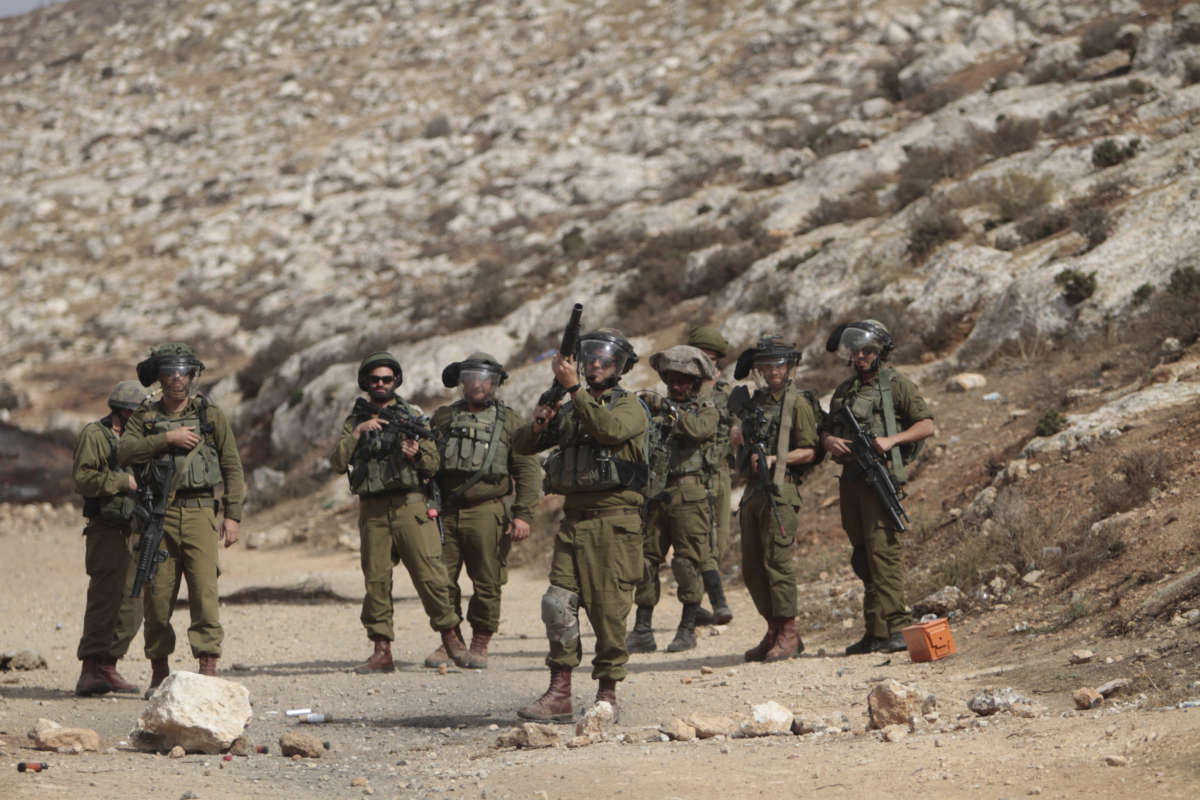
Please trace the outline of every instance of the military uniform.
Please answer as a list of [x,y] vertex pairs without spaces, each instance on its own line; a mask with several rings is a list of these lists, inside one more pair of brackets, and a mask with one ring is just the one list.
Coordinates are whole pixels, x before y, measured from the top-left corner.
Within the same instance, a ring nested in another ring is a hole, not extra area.
[[[362,420],[352,413],[343,424],[339,441],[330,455],[331,468],[337,473],[349,472],[350,490],[360,497],[360,561],[364,576],[365,592],[360,619],[370,639],[388,642],[394,641],[392,593],[392,570],[398,561],[404,564],[433,629],[442,632],[454,629],[461,621],[451,602],[449,580],[441,555],[441,541],[436,521],[430,518],[423,485],[438,470],[439,458],[436,442],[431,439],[419,440],[417,457],[411,460],[399,451],[399,441],[379,447],[372,445],[377,439],[368,434],[356,439],[354,429]],[[413,407],[396,397],[387,405],[399,405],[412,417],[418,416]]]
[[[842,524],[854,549],[851,561],[855,573],[864,583],[863,610],[867,636],[883,640],[895,635],[912,620],[906,608],[900,534],[894,528],[885,509],[852,458],[841,459],[844,468],[839,481],[839,492]],[[923,419],[933,419],[928,407],[913,382],[889,367],[884,367],[865,384],[857,374],[838,386],[831,401],[830,412],[821,431],[847,439],[851,434],[837,412],[848,405],[867,433],[876,437],[895,434],[887,431],[881,381],[888,382],[897,429],[903,430]],[[905,478],[895,461],[889,460],[889,469],[901,484]]]
[[[83,628],[76,656],[90,666],[113,664],[125,654],[142,621],[142,600],[129,597],[136,566],[132,556],[133,533],[131,527],[135,502],[129,490],[130,473],[120,470],[117,461],[117,434],[112,430],[113,422],[111,415],[84,426],[76,442],[73,461],[73,477],[75,488],[85,499],[84,506],[86,547],[85,564],[89,579]],[[84,685],[82,694],[93,693]],[[105,675],[111,689],[114,683]]]
[[[792,557],[798,523],[798,511],[801,504],[797,478],[804,470],[775,469],[776,479],[771,488],[764,487],[755,472],[751,471],[749,447],[742,447],[737,463],[749,482],[739,509],[743,579],[758,612],[768,619],[793,619],[797,612],[797,589]],[[797,391],[787,388],[771,393],[759,389],[751,399],[763,409],[768,422],[766,441],[776,443],[774,455],[783,463],[789,450],[818,447],[817,423],[811,404]],[[773,490],[783,530],[775,519],[766,493]],[[784,407],[790,408],[786,441],[781,436]]]
[[543,599],[543,618],[547,623],[550,652],[546,660],[547,666],[573,669],[581,663],[582,651],[578,625],[578,608],[585,609],[596,636],[592,675],[596,679],[619,681],[626,677],[625,622],[632,603],[634,587],[643,575],[640,507],[644,499],[630,473],[645,472],[643,441],[648,422],[646,412],[636,396],[611,387],[598,398],[579,388],[538,436],[528,424],[517,431],[512,445],[518,453],[532,454],[557,445],[546,464],[546,492],[564,494],[564,518],[554,543],[549,579],[550,588]]
[[[464,564],[474,587],[466,617],[473,629],[494,633],[499,628],[502,586],[507,582],[507,560],[512,541],[505,531],[512,518],[531,523],[539,497],[540,466],[535,456],[520,455],[512,451],[512,439],[523,420],[510,408],[496,401],[480,412],[472,412],[464,399],[437,409],[430,423],[437,437],[441,463],[436,478],[440,487],[445,541],[440,551],[450,580],[450,599],[458,615],[462,616],[458,578]],[[506,498],[516,490],[511,507]]]
[[[219,527],[216,514],[219,506],[214,490],[218,484],[224,485],[220,502],[225,519],[241,521],[245,490],[243,470],[231,426],[222,410],[196,394],[177,412],[169,414],[160,401],[133,413],[118,444],[118,462],[123,465],[143,465],[141,483],[162,475],[167,461],[174,461],[175,474],[164,521],[163,547],[168,558],[158,566],[154,583],[145,600],[145,651],[148,659],[166,659],[175,649],[175,634],[169,620],[183,579],[187,581],[191,623],[188,630],[189,644],[195,657],[220,657],[224,631],[219,620],[217,583]],[[185,426],[194,427],[202,441],[190,450],[168,447],[166,432]]]
[[706,452],[706,471],[709,476],[710,488],[713,500],[714,526],[714,536],[709,558],[700,566],[703,571],[719,571],[720,561],[728,546],[731,515],[731,485],[732,451],[730,441],[730,433],[733,421],[728,405],[731,387],[725,380],[718,380],[712,391],[712,401],[719,414],[717,431],[710,446]]

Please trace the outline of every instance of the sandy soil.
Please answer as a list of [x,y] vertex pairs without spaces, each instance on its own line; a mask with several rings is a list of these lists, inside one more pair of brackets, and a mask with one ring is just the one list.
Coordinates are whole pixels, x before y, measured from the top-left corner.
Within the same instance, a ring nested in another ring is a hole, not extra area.
[[[1195,628],[1157,629],[1154,640],[1106,639],[1086,628],[1037,635],[1008,633],[1021,608],[965,620],[954,628],[960,654],[932,664],[911,664],[907,656],[836,656],[858,633],[837,624],[805,635],[806,655],[784,663],[743,665],[741,655],[762,633],[744,589],[730,592],[736,620],[725,631],[706,630],[695,652],[634,657],[630,678],[619,687],[623,718],[614,733],[627,733],[637,744],[603,743],[577,749],[502,751],[493,746],[500,731],[516,723],[514,710],[545,689],[544,640],[537,608],[545,577],[533,567],[515,573],[506,592],[503,624],[489,670],[440,673],[419,666],[436,642],[402,569],[397,571],[398,671],[388,676],[357,676],[348,671],[369,652],[353,601],[312,604],[224,604],[226,639],[221,675],[249,687],[255,710],[247,734],[275,753],[225,762],[218,756],[190,755],[178,760],[132,751],[124,744],[145,702],[132,697],[77,698],[72,694],[85,584],[82,541],[72,509],[55,510],[44,527],[0,531],[0,559],[7,589],[0,596],[0,650],[30,647],[47,657],[49,669],[0,675],[0,798],[117,797],[150,793],[163,798],[355,797],[369,791],[384,797],[758,797],[782,793],[828,797],[892,794],[904,797],[1074,797],[1103,792],[1111,796],[1195,797],[1200,787],[1200,710],[1157,709],[1130,693],[1088,713],[1072,711],[1071,689],[1146,674],[1146,652],[1162,667],[1195,673],[1195,663],[1172,665],[1163,638],[1197,639]],[[767,700],[825,715],[844,711],[854,724],[849,734],[682,743],[641,742],[660,722],[698,710],[738,715]],[[302,547],[250,551],[238,548],[223,559],[222,595],[257,586],[294,586],[315,579],[348,598],[362,597],[356,554],[342,550],[316,551]],[[939,696],[939,720],[895,744],[866,731],[866,695],[874,681],[890,677],[917,684]],[[106,751],[79,756],[32,751],[24,734],[40,717],[99,731]],[[331,743],[320,760],[291,761],[278,756],[277,737],[295,724],[284,711],[307,706],[331,715],[333,722],[304,728]],[[980,689],[1012,685],[1048,709],[1034,720],[1002,714],[978,721],[965,704]],[[809,602],[852,586],[848,571],[800,588]],[[655,620],[661,647],[669,638],[679,604],[668,597]],[[145,684],[149,663],[138,654],[121,663],[124,675]],[[576,673],[575,696],[579,706],[589,702],[595,687],[585,670]],[[14,764],[27,758],[51,763],[42,774],[17,774]],[[1083,646],[1097,651],[1091,664],[1068,665],[1069,652]],[[172,658],[172,669],[195,669],[186,651]],[[181,642],[186,633],[186,608],[174,617]],[[1107,756],[1124,756],[1126,766],[1108,766]]]

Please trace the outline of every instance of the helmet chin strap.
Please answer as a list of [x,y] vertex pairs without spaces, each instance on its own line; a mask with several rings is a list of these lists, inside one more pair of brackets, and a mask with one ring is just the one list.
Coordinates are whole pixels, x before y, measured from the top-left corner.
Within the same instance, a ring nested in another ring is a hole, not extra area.
[[619,383],[619,376],[613,375],[599,382],[594,382],[590,379],[585,378],[589,388],[605,391],[614,387]]

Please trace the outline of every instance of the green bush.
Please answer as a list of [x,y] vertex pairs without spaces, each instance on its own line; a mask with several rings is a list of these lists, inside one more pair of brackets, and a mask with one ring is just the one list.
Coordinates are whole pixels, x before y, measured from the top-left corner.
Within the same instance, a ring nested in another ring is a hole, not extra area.
[[1062,296],[1069,305],[1077,305],[1090,297],[1094,294],[1097,284],[1095,272],[1085,273],[1072,269],[1060,271],[1055,277],[1055,283],[1062,288]]
[[1189,266],[1173,270],[1166,290],[1171,296],[1182,299],[1200,298],[1200,272],[1194,267]]
[[1093,249],[1107,239],[1110,233],[1111,220],[1107,211],[1099,207],[1086,207],[1079,209],[1072,222],[1072,228],[1086,238],[1089,250]]
[[581,255],[586,247],[586,243],[582,230],[578,227],[573,227],[560,239],[560,244],[563,254],[569,258],[574,258]]
[[1132,301],[1133,305],[1140,305],[1150,298],[1154,291],[1154,287],[1149,283],[1142,283],[1134,292],[1132,296]]
[[292,390],[289,394],[288,401],[288,407],[292,408],[299,404],[303,401],[304,394],[302,389],[297,388]]
[[1041,437],[1046,437],[1054,435],[1060,432],[1066,427],[1067,421],[1063,415],[1056,410],[1051,410],[1044,413],[1038,420],[1035,429],[1035,435]]
[[1133,157],[1140,147],[1140,139],[1134,138],[1124,145],[1122,145],[1110,138],[1103,140],[1094,146],[1092,152],[1092,162],[1095,167],[1105,168],[1117,165]]

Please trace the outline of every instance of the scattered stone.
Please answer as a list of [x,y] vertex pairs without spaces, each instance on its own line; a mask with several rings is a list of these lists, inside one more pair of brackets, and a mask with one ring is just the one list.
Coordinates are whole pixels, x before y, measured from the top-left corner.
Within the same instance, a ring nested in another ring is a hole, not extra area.
[[1007,710],[1012,715],[1024,718],[1031,719],[1041,717],[1048,713],[1046,706],[1038,704],[1022,703],[1018,702],[1011,705]]
[[186,754],[186,750],[181,746],[177,745],[172,747],[168,754],[168,758],[176,759],[183,758]]
[[534,749],[554,747],[560,745],[560,737],[558,731],[551,725],[536,723],[525,723],[519,728],[510,729],[499,736],[497,740],[497,747],[510,747]]
[[999,689],[987,689],[971,698],[968,702],[968,708],[979,716],[988,716],[1003,711],[1009,711],[1013,705],[1018,703],[1032,705],[1032,700],[1018,693],[1010,687]]
[[1094,658],[1094,652],[1087,649],[1080,649],[1072,652],[1069,658],[1069,663],[1073,665],[1088,663]]
[[598,740],[603,739],[609,732],[616,721],[616,713],[611,703],[607,701],[597,701],[576,723],[575,732],[576,736],[588,736]]
[[100,748],[100,738],[98,733],[92,729],[63,727],[57,722],[46,719],[39,719],[34,728],[26,733],[36,749],[60,752],[67,754],[77,754],[85,751],[98,752]]
[[897,742],[907,737],[909,730],[908,724],[894,724],[889,725],[882,729],[882,737],[884,741],[891,742]]
[[232,742],[229,750],[230,754],[237,756],[251,756],[257,752],[254,744],[248,737],[240,736]]
[[1078,689],[1073,693],[1072,697],[1077,708],[1081,710],[1086,710],[1098,707],[1103,703],[1104,698],[1096,689],[1088,687],[1083,687]]
[[695,729],[697,738],[702,739],[708,739],[719,735],[730,736],[738,730],[738,721],[727,716],[703,712],[695,712],[684,720]]
[[793,712],[793,719],[791,727],[791,733],[798,735],[803,735],[813,733],[824,730],[827,726],[826,721],[818,715],[805,711]]
[[30,649],[22,650],[8,651],[0,655],[0,671],[18,670],[27,671],[49,668],[45,658],[35,651]]
[[741,735],[747,737],[754,737],[785,734],[791,733],[791,728],[794,716],[792,711],[772,700],[762,704],[753,705],[751,709],[751,718],[741,722],[738,730]]
[[282,755],[286,757],[301,758],[320,758],[327,749],[322,741],[313,735],[296,731],[287,731],[280,736],[279,741]]
[[1118,767],[1123,767],[1129,765],[1129,760],[1127,757],[1119,755],[1109,755],[1104,758],[1105,763],[1109,766]]
[[589,736],[575,736],[566,742],[566,747],[568,748],[575,749],[593,744],[593,739]]
[[946,616],[951,612],[962,607],[967,598],[966,594],[956,586],[944,586],[944,587],[913,604],[913,612],[919,616],[932,613],[940,617]]
[[232,681],[182,671],[170,674],[152,697],[139,719],[139,730],[135,734],[139,742],[152,744],[154,749],[161,750],[180,745],[190,752],[215,754],[226,751],[242,733],[252,714],[247,687]]
[[1045,571],[1041,570],[1032,570],[1021,577],[1021,582],[1028,586],[1036,586],[1043,576]]
[[936,708],[936,696],[917,687],[903,684],[893,679],[889,679],[879,683],[869,692],[867,700],[871,729],[882,729],[892,724],[914,725],[913,717],[933,712]]
[[350,785],[352,787],[364,787],[368,785],[368,779],[364,776],[358,776],[351,780]]
[[658,730],[673,740],[678,741],[691,741],[697,737],[697,732],[695,727],[678,718],[673,719],[660,725]]
[[700,668],[700,675],[708,675],[713,674],[714,671],[711,666],[703,665]]
[[1097,687],[1096,691],[1106,698],[1127,687],[1130,685],[1130,680],[1121,678],[1109,681]]
[[976,373],[964,372],[951,377],[946,384],[944,389],[948,392],[965,392],[974,389],[982,388],[987,385],[987,381],[984,375]]

